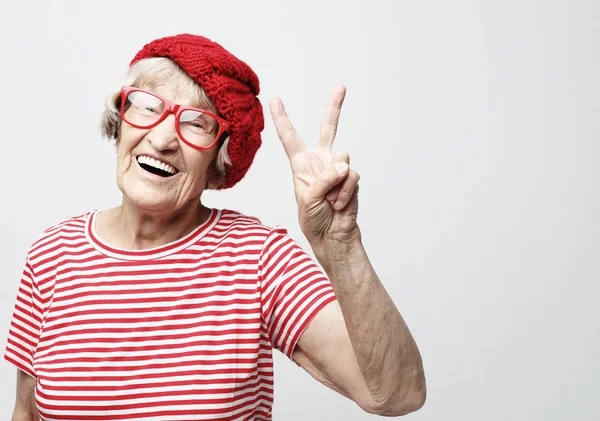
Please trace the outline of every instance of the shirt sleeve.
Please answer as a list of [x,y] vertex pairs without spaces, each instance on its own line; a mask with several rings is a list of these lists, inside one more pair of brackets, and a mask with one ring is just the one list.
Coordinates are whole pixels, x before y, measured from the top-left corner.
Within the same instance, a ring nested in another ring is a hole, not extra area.
[[36,376],[33,363],[35,351],[39,340],[41,327],[42,315],[41,297],[38,289],[36,283],[33,269],[28,259],[21,278],[13,315],[9,329],[7,344],[4,357],[8,361],[26,373],[35,378]]
[[286,230],[278,227],[273,229],[268,236],[261,254],[259,264],[261,294],[262,316],[266,324],[272,345],[291,359],[295,347],[303,331],[322,308],[336,299],[333,289],[328,279],[323,272],[305,251],[298,246],[287,234]]

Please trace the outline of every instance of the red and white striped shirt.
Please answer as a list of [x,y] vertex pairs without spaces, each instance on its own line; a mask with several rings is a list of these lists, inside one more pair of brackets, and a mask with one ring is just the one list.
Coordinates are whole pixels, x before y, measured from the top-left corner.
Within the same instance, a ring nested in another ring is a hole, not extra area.
[[167,245],[149,250],[133,251],[113,248],[97,237],[94,230],[95,211],[69,219],[45,231],[29,251],[10,328],[5,358],[22,370],[37,379],[36,402],[42,420],[270,420],[273,397],[272,347],[276,348],[291,358],[295,345],[306,326],[325,305],[336,298],[327,278],[310,257],[289,237],[284,229],[265,227],[258,219],[227,210],[212,210],[209,219],[187,236]]

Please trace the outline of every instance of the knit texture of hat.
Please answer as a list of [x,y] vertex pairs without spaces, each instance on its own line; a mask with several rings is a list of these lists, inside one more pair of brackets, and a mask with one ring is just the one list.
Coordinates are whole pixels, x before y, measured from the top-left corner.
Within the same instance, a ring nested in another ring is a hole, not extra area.
[[215,105],[220,114],[230,123],[228,153],[232,164],[227,166],[225,185],[221,188],[230,188],[243,178],[248,170],[261,143],[261,132],[264,127],[264,120],[262,106],[257,96],[260,90],[258,77],[248,65],[234,56],[218,44],[204,37],[190,34],[182,34],[152,41],[143,47],[131,61],[130,66],[142,59],[152,57],[168,57],[174,61],[193,79],[198,82]]

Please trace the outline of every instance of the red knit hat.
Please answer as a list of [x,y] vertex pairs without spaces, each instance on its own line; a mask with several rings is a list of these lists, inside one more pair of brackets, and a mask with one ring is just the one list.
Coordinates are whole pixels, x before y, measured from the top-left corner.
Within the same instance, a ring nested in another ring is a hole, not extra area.
[[228,151],[232,164],[227,166],[226,182],[223,188],[230,188],[243,178],[250,166],[261,143],[261,132],[264,127],[264,118],[261,104],[257,96],[260,90],[258,77],[247,64],[238,59],[218,44],[204,37],[188,34],[183,34],[155,40],[147,44],[133,59],[130,66],[142,59],[150,57],[168,57],[177,63],[189,76],[200,84],[214,104],[221,115],[230,123]]

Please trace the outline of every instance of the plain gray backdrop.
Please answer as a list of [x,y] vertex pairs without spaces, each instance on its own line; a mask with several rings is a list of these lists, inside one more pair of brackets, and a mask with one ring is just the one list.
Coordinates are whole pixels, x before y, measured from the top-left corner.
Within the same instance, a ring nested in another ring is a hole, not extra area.
[[[370,258],[412,331],[422,353],[429,386],[426,407],[407,418],[415,420],[534,420],[553,421],[598,419],[600,250],[599,194],[600,124],[600,3],[596,1],[212,1],[51,1],[3,2],[0,15],[2,152],[0,274],[0,342],[4,345],[27,249],[42,230],[61,220],[92,209],[104,209],[120,204],[120,193],[115,184],[115,148],[100,137],[97,127],[105,95],[117,84],[137,50],[155,38],[187,32],[209,36],[250,65],[260,76],[266,120],[262,146],[247,177],[230,191],[206,193],[206,205],[235,209],[260,218],[267,225],[283,225],[304,248],[311,250],[298,227],[290,167],[267,110],[269,97],[280,96],[303,140],[314,146],[329,93],[338,82],[346,85],[348,91],[334,148],[350,152],[351,166],[361,174],[359,222]],[[277,352],[274,416],[276,420],[364,420],[377,418],[321,385]],[[9,419],[14,403],[15,369],[3,360],[0,364],[0,420]]]

